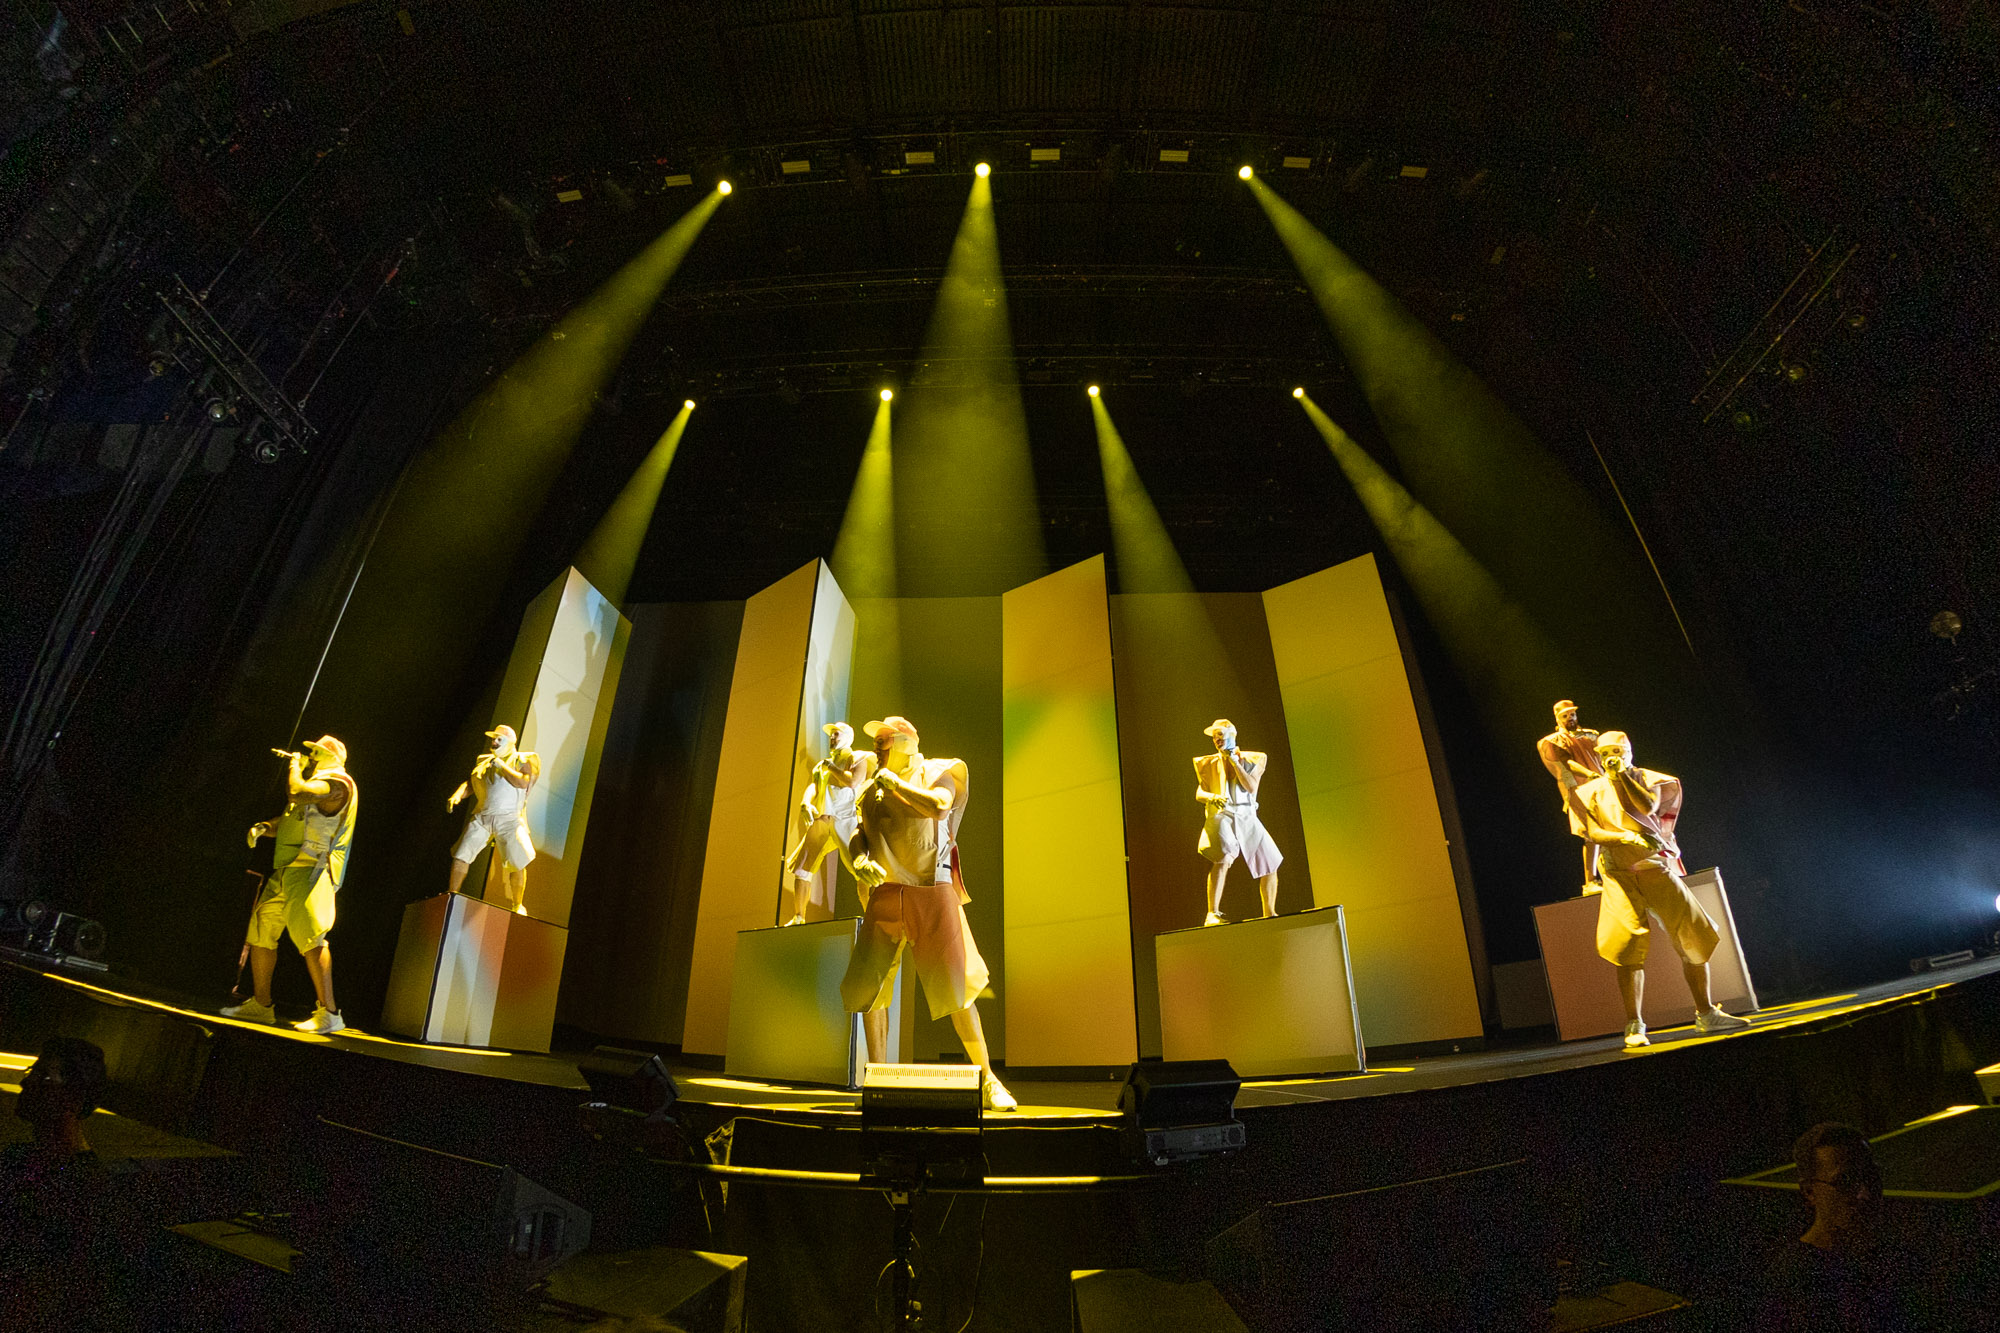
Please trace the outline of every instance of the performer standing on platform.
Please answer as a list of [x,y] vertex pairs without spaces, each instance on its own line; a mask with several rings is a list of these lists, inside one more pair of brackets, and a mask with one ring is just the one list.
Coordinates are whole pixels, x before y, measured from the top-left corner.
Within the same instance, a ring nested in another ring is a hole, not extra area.
[[1598,845],[1590,840],[1586,832],[1583,812],[1576,793],[1581,785],[1601,775],[1603,771],[1596,752],[1599,732],[1578,728],[1578,708],[1571,700],[1559,700],[1553,707],[1557,729],[1537,742],[1537,755],[1556,781],[1572,834],[1583,840],[1584,890],[1586,894],[1597,892],[1600,885]]
[[1258,817],[1257,791],[1269,764],[1266,753],[1238,750],[1236,728],[1228,719],[1218,719],[1203,731],[1213,742],[1217,753],[1193,758],[1198,780],[1196,799],[1204,806],[1205,820],[1196,850],[1212,863],[1207,882],[1208,910],[1204,926],[1225,924],[1221,905],[1227,874],[1239,856],[1260,887],[1264,918],[1275,917],[1279,867],[1284,859]]
[[476,761],[469,778],[454,791],[446,803],[449,812],[471,795],[475,802],[454,851],[448,886],[451,892],[459,891],[474,859],[490,843],[498,848],[504,862],[508,909],[524,915],[526,869],[536,856],[526,823],[525,802],[527,791],[540,773],[539,755],[517,750],[515,730],[504,722],[485,734],[491,739],[491,748]]
[[857,796],[872,774],[873,757],[852,751],[853,730],[846,722],[832,722],[822,728],[830,742],[829,754],[811,769],[808,791],[800,803],[803,825],[801,836],[784,860],[788,878],[785,926],[803,924],[807,905],[815,903],[830,916],[833,910],[832,876],[826,877],[824,895],[817,894],[820,867],[830,853],[836,853],[852,874],[854,868],[849,848],[858,826],[855,811]]
[[902,952],[907,944],[933,1018],[949,1016],[971,1060],[984,1071],[983,1101],[987,1110],[1010,1111],[1018,1105],[994,1074],[975,1001],[988,985],[989,973],[970,931],[962,905],[968,901],[955,842],[969,792],[968,766],[959,759],[928,759],[919,752],[919,734],[906,718],[891,716],[862,728],[875,744],[876,772],[858,801],[858,828],[851,845],[852,866],[864,898],[864,917],[841,991],[848,1011],[862,1013],[870,1062],[881,1063],[886,1058],[888,1009]]
[[1750,1027],[1748,1021],[1716,1009],[1710,997],[1708,960],[1719,941],[1719,929],[1687,887],[1675,833],[1682,802],[1682,785],[1676,777],[1634,766],[1632,746],[1625,732],[1609,731],[1599,735],[1595,751],[1604,773],[1578,787],[1576,796],[1587,839],[1603,850],[1599,868],[1604,882],[1597,931],[1597,952],[1618,968],[1618,983],[1627,1018],[1624,1041],[1627,1048],[1650,1045],[1642,1015],[1644,971],[1650,936],[1648,912],[1657,917],[1669,934],[1697,1008],[1696,1027],[1705,1035]]
[[279,938],[288,933],[308,967],[318,1002],[311,1019],[292,1025],[302,1031],[328,1035],[345,1027],[334,995],[328,934],[335,920],[335,897],[344,877],[358,808],[358,787],[344,769],[347,752],[344,743],[329,734],[304,745],[303,753],[273,749],[273,753],[288,760],[288,807],[280,818],[251,826],[247,837],[252,846],[261,836],[275,836],[274,871],[259,896],[248,931],[254,997],[220,1012],[225,1016],[276,1025],[271,989]]

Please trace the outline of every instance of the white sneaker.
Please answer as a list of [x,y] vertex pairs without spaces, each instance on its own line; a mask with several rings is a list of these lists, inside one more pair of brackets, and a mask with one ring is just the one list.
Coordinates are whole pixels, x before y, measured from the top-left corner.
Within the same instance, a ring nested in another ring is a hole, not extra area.
[[1637,1048],[1649,1046],[1650,1041],[1643,1021],[1636,1020],[1626,1025],[1623,1038],[1624,1046],[1628,1048]]
[[783,923],[785,927],[790,927],[800,925],[804,923],[804,919],[802,915],[795,914],[790,919]]
[[518,903],[512,909],[515,914],[526,916],[527,915],[524,903]]
[[1697,1016],[1695,1026],[1703,1035],[1744,1030],[1751,1026],[1749,1021],[1716,1008],[1711,1008]]
[[304,1021],[293,1024],[294,1029],[302,1032],[320,1035],[325,1035],[340,1031],[346,1026],[338,1011],[330,1012],[321,1007],[316,1007],[311,1017]]
[[984,1077],[982,1089],[984,1109],[997,1112],[1010,1112],[1018,1109],[1018,1103],[996,1077],[989,1073]]
[[1206,915],[1204,926],[1215,926],[1227,923],[1223,915],[1218,912],[1210,911]]
[[279,1022],[273,1006],[262,1004],[253,996],[236,1005],[220,1009],[221,1016],[244,1021],[262,1023],[275,1026]]

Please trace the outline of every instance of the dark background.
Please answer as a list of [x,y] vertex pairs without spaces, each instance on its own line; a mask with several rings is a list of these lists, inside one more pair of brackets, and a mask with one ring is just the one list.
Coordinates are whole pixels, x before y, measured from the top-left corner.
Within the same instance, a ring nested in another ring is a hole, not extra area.
[[[27,3],[6,28],[0,190],[0,692],[5,894],[40,893],[105,920],[114,961],[163,984],[221,989],[242,928],[240,829],[279,799],[264,747],[345,722],[299,712],[354,561],[406,461],[480,386],[724,173],[737,183],[598,402],[478,641],[435,650],[465,706],[368,759],[368,807],[343,908],[343,998],[367,1021],[403,900],[438,887],[449,832],[430,791],[531,595],[555,574],[685,395],[700,399],[629,593],[633,603],[736,601],[831,547],[881,384],[920,380],[923,328],[975,160],[989,160],[1051,567],[1111,546],[1083,382],[1098,382],[1198,589],[1253,592],[1373,548],[1408,620],[1451,763],[1494,961],[1532,956],[1528,906],[1572,892],[1575,858],[1523,737],[1495,737],[1327,452],[1286,392],[1296,382],[1394,468],[1317,312],[1234,168],[1247,159],[1481,375],[1615,521],[1614,473],[1686,624],[1694,661],[1652,664],[1600,643],[1592,674],[1636,695],[1671,680],[1671,700],[1585,699],[1588,723],[1644,713],[1640,761],[1687,778],[1689,859],[1724,865],[1761,985],[1777,993],[1896,973],[1911,956],[1971,945],[2000,923],[1995,500],[1996,22],[1989,4],[1599,7],[1460,3],[1025,4],[829,0],[728,4],[248,4],[133,38],[117,5]],[[242,419],[209,429],[203,362],[172,351],[156,292],[178,273],[315,424],[318,438],[261,466]],[[1966,625],[1954,645],[1925,628],[1946,608]]]

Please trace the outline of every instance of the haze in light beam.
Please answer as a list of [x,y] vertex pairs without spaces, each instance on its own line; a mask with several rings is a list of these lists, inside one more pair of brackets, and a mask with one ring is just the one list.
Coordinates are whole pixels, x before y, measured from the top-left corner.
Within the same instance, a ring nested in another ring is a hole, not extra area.
[[[523,542],[596,403],[636,333],[721,200],[711,192],[498,374],[407,467],[389,506],[326,663],[310,716],[338,722],[355,753],[426,748],[459,716],[469,655],[495,610],[518,616],[518,608],[495,608]],[[379,794],[394,806],[401,792]]]
[[830,561],[833,574],[857,614],[855,674],[880,683],[886,697],[901,700],[901,653],[900,626],[895,599],[898,595],[893,460],[891,445],[892,401],[883,398],[878,406]]
[[1450,352],[1410,311],[1265,183],[1255,176],[1248,183],[1315,297],[1414,495],[1545,623],[1559,626],[1572,652],[1587,651],[1608,634],[1670,666],[1687,660],[1658,584],[1641,563],[1632,540],[1610,523],[1593,499],[1482,381]]
[[570,562],[613,604],[622,606],[666,478],[693,410],[691,403],[680,409]]
[[997,594],[1047,572],[1028,439],[1011,338],[989,178],[975,178],[925,338],[924,357],[929,369],[908,390],[898,433],[899,586],[904,596]]
[[1330,449],[1463,676],[1471,684],[1497,740],[1511,746],[1527,743],[1548,730],[1550,702],[1567,694],[1583,699],[1592,694],[1542,629],[1450,531],[1320,409],[1308,394],[1297,399]]
[[[1227,682],[1221,694],[1187,702],[1188,731],[1193,734],[1216,716],[1242,710],[1240,677],[1142,481],[1101,395],[1089,398],[1095,426],[1111,528],[1119,610],[1113,624],[1128,623],[1146,643],[1174,643],[1181,647],[1173,661],[1136,655],[1119,664],[1151,698],[1181,701],[1177,683],[1182,678]],[[1191,719],[1202,711],[1209,715],[1196,722]]]

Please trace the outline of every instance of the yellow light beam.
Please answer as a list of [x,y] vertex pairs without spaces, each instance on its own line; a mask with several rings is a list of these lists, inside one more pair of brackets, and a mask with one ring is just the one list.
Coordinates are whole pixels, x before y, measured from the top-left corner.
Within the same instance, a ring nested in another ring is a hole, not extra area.
[[1353,372],[1413,494],[1520,599],[1551,625],[1561,626],[1567,646],[1581,653],[1613,633],[1629,648],[1666,653],[1671,661],[1679,638],[1662,612],[1660,590],[1598,505],[1509,409],[1402,304],[1264,182],[1253,174],[1248,185],[1299,269]]
[[982,175],[974,180],[926,334],[923,359],[952,368],[950,382],[910,385],[898,429],[897,506],[901,589],[904,596],[995,594],[1039,577],[1046,569],[1025,415],[1016,372],[990,180]]
[[883,389],[830,561],[831,568],[857,617],[855,677],[879,682],[884,695],[900,706],[902,686],[900,620],[895,599],[898,595],[892,424],[892,390]]
[[693,410],[693,400],[685,402],[574,556],[572,563],[613,605],[622,605],[664,483]]
[[887,598],[897,596],[895,509],[891,444],[891,401],[885,396],[878,406],[830,561],[835,577],[849,598]]
[[1124,593],[1192,593],[1193,583],[1141,479],[1104,402],[1091,385],[1090,407],[1093,415],[1109,515],[1111,521],[1118,590]]
[[1452,533],[1372,458],[1306,394],[1295,395],[1363,505],[1464,678],[1478,687],[1473,691],[1498,739],[1513,743],[1547,726],[1547,706],[1575,676],[1547,635]]
[[[331,728],[360,753],[382,753],[443,739],[440,729],[457,714],[447,701],[462,687],[470,653],[493,612],[525,538],[604,389],[663,290],[723,198],[711,191],[494,378],[410,463],[397,485],[330,649],[305,725]],[[308,627],[325,622],[310,597],[300,599],[298,613]]]
[[[1113,621],[1138,645],[1177,645],[1171,658],[1140,650],[1127,655],[1120,665],[1137,689],[1157,702],[1168,701],[1193,735],[1213,717],[1243,711],[1241,679],[1206,606],[1196,597],[1194,585],[1099,393],[1089,398],[1095,426],[1112,534],[1117,588],[1121,594]],[[1203,682],[1199,693],[1189,688],[1195,681]]]

